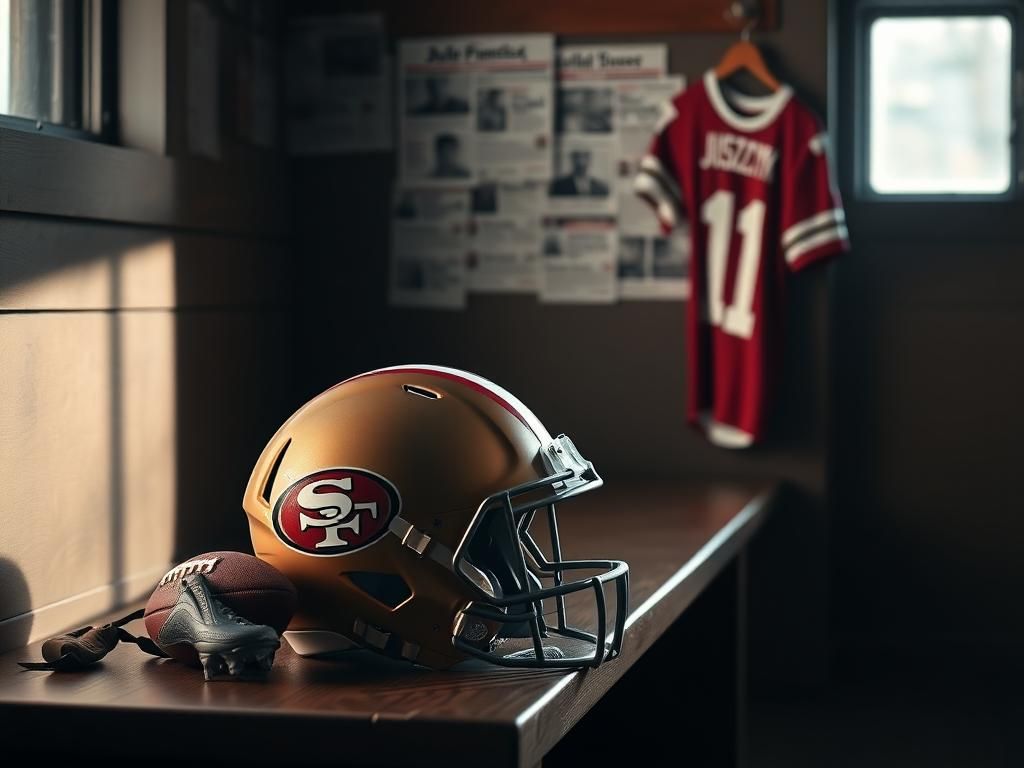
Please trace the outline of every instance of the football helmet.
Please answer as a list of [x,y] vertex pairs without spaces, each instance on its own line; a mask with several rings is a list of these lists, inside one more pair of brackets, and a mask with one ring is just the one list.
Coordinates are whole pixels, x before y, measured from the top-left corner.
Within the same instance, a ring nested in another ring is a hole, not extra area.
[[[298,654],[315,656],[360,646],[437,669],[474,657],[511,667],[595,667],[619,654],[627,611],[628,565],[609,559],[570,560],[563,557],[555,504],[602,486],[601,477],[564,434],[553,438],[536,416],[510,392],[472,373],[438,366],[410,365],[375,370],[343,381],[302,406],[277,432],[262,453],[248,483],[243,502],[256,555],[279,569],[296,585],[300,603],[285,638]],[[570,625],[569,613],[587,608],[591,617],[579,626]]]

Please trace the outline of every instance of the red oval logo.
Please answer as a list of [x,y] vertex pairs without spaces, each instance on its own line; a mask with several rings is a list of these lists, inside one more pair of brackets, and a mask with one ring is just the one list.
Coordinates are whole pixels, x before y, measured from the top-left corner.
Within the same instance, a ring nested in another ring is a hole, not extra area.
[[273,518],[276,534],[291,548],[314,556],[330,556],[350,553],[369,545],[387,532],[391,519],[398,514],[400,499],[396,487],[386,479],[369,471],[355,468],[330,468],[308,475],[287,488],[275,504]]

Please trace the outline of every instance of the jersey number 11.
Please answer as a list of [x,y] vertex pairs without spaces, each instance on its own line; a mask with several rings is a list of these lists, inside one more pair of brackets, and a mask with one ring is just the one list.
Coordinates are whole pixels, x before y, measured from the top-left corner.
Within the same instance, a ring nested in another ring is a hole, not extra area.
[[735,194],[727,190],[719,190],[708,197],[701,208],[701,220],[709,228],[707,248],[708,292],[709,319],[712,326],[721,328],[723,332],[745,339],[752,337],[756,319],[753,310],[756,283],[761,260],[765,202],[754,199],[741,209],[736,219],[735,230],[741,238],[738,268],[734,284],[732,302],[727,305],[724,294],[726,269],[733,233]]

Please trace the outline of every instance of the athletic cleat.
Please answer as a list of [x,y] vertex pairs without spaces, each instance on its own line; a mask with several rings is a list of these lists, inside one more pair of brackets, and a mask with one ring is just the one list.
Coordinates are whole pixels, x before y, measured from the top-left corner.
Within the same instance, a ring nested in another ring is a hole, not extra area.
[[239,679],[258,679],[264,677],[271,669],[275,653],[274,649],[267,651],[264,647],[254,649],[235,649],[222,653],[200,653],[199,657],[203,667],[206,680],[212,680],[218,677],[227,676]]
[[270,669],[280,641],[276,632],[271,626],[251,623],[214,597],[204,575],[197,573],[185,576],[180,581],[178,596],[159,632],[157,642],[162,647],[186,645],[193,647],[203,667],[206,681],[224,675],[234,678],[263,677]]

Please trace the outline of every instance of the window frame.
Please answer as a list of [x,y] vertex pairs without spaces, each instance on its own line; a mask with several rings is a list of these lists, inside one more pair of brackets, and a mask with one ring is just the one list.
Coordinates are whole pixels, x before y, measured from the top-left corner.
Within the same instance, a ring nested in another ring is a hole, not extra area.
[[[1005,0],[982,1],[972,4],[957,0],[862,0],[858,5],[854,21],[853,41],[854,45],[853,158],[852,177],[854,197],[865,202],[916,202],[925,203],[962,202],[995,202],[1019,199],[1021,191],[1020,142],[1020,71],[1019,6]],[[881,192],[871,187],[870,178],[871,117],[870,108],[871,56],[871,29],[876,20],[888,18],[961,17],[1000,16],[1007,19],[1011,33],[1010,68],[1010,111],[1009,184],[1005,191],[992,193],[976,192],[957,193],[951,192]]]
[[83,38],[80,42],[83,65],[81,88],[83,125],[79,128],[15,115],[0,114],[0,128],[7,128],[45,135],[110,143],[116,141],[117,55],[117,0],[83,0]]

